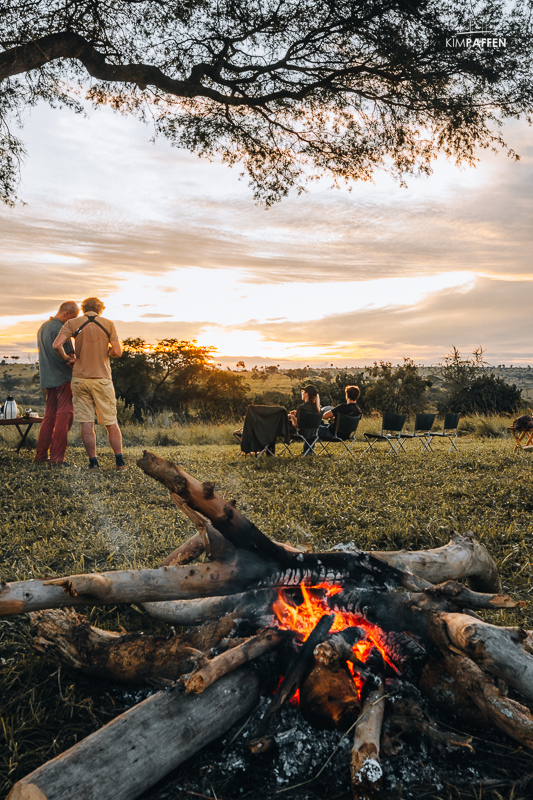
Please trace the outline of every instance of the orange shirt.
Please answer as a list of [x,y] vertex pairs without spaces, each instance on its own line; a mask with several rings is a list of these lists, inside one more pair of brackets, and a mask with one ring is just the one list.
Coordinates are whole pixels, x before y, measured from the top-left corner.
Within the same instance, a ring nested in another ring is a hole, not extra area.
[[[109,353],[109,344],[113,342],[119,342],[114,323],[97,315],[96,320],[109,332],[110,338],[95,324],[90,321],[77,336],[74,341],[76,358],[72,372],[72,378],[95,378],[108,379],[112,378]],[[76,330],[89,318],[85,316],[68,320],[61,329],[60,333],[70,339]],[[92,311],[89,316],[93,316]]]

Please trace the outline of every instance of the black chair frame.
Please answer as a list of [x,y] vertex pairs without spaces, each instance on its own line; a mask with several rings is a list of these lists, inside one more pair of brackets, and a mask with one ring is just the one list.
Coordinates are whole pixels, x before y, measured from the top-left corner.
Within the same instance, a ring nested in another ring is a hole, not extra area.
[[329,445],[333,443],[339,443],[343,445],[344,449],[351,457],[355,457],[352,452],[352,448],[356,441],[355,436],[361,418],[361,414],[352,416],[340,414],[337,413],[332,437],[326,439],[319,437],[318,441],[322,447],[322,452],[327,452]]
[[372,444],[380,441],[384,441],[388,443],[390,448],[387,452],[387,455],[397,455],[400,450],[405,451],[402,440],[403,437],[402,432],[407,416],[406,414],[398,414],[390,412],[385,412],[383,416],[381,433],[364,433],[364,437],[369,445],[363,453],[364,454],[370,451],[375,454],[377,453]]
[[407,432],[402,434],[402,439],[419,439],[422,445],[423,452],[430,452],[429,439],[429,435],[437,415],[433,413],[417,413],[415,419],[414,428],[414,432]]
[[454,450],[458,452],[455,443],[458,437],[458,425],[461,417],[460,413],[448,412],[445,417],[442,431],[429,432],[428,448],[434,453],[431,444],[433,438],[447,438],[451,444],[447,452],[451,452]]

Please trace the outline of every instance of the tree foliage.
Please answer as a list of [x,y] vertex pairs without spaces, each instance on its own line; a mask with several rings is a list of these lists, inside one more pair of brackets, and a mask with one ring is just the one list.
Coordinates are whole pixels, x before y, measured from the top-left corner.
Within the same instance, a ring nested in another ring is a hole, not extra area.
[[438,410],[442,412],[452,411],[464,414],[490,414],[513,413],[519,409],[522,403],[521,390],[514,384],[510,384],[492,374],[486,374],[483,348],[479,346],[468,356],[463,356],[455,346],[443,359],[442,375],[444,379],[445,398],[438,403]]
[[154,412],[167,407],[186,417],[192,405],[197,415],[209,418],[239,411],[247,390],[241,375],[217,369],[211,362],[213,348],[198,346],[195,341],[186,341],[170,338],[158,340],[154,346],[139,337],[122,341],[123,355],[112,362],[114,383],[117,396],[124,399],[126,408],[132,406],[135,420],[141,421],[147,411]]
[[257,196],[268,203],[282,197],[293,185],[301,188],[306,178],[327,174],[335,181],[370,178],[376,169],[387,169],[396,175],[430,170],[432,160],[440,150],[460,161],[472,161],[475,148],[502,142],[497,128],[503,118],[527,114],[531,111],[531,26],[528,0],[516,0],[514,4],[483,0],[476,5],[476,18],[507,41],[504,49],[452,49],[446,40],[469,25],[473,7],[464,0],[216,0],[173,0],[3,0],[0,16],[0,197],[12,203],[23,147],[13,128],[22,121],[27,107],[41,100],[82,111],[84,98],[155,122],[156,131],[176,145],[209,157],[219,153],[228,164],[242,163]]
[[366,371],[373,380],[365,387],[364,399],[365,408],[396,413],[410,414],[423,410],[425,406],[425,397],[426,389],[431,385],[431,381],[423,378],[419,374],[417,365],[409,358],[405,358],[404,363],[393,368],[391,363],[382,361]]
[[517,411],[522,405],[522,394],[515,384],[509,384],[500,378],[491,373],[477,376],[468,384],[459,388],[449,396],[445,402],[441,404],[442,410],[459,412],[463,414],[511,414]]

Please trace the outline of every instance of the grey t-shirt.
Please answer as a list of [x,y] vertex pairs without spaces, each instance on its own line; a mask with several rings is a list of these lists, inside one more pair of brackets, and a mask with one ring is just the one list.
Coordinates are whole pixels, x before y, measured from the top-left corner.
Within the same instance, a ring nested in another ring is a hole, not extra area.
[[[42,388],[56,388],[68,381],[72,380],[72,368],[67,366],[65,362],[56,352],[52,345],[64,324],[56,317],[52,317],[41,326],[37,334],[39,354],[39,361],[40,383]],[[68,353],[74,351],[69,340],[64,344],[64,350]]]

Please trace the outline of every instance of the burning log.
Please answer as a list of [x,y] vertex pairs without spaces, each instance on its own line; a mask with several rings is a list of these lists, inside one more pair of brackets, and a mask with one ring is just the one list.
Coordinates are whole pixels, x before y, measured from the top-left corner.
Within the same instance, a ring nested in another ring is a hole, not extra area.
[[242,665],[260,656],[279,645],[282,640],[281,634],[278,630],[268,629],[259,634],[246,640],[241,644],[215,657],[199,667],[196,671],[182,677],[180,682],[184,688],[185,692],[199,694],[209,687],[222,676]]
[[[127,711],[59,756],[46,763],[14,785],[6,800],[71,800],[74,796],[87,800],[133,800],[208,743],[220,737],[235,723],[254,708],[259,699],[259,678],[253,671],[237,670],[219,680],[200,696],[183,694],[175,689],[158,692]],[[117,768],[121,770],[117,780]]]
[[380,761],[380,740],[384,715],[385,697],[385,690],[382,683],[370,693],[365,701],[355,729],[350,768],[354,800],[370,800],[377,796],[383,773]]
[[300,708],[304,717],[317,727],[335,727],[345,732],[356,720],[361,708],[358,693],[353,678],[346,666],[345,662],[337,660],[327,664],[315,659],[311,670],[300,686]]
[[270,721],[286,700],[290,699],[300,685],[305,675],[309,670],[314,648],[328,633],[333,620],[333,615],[326,615],[321,618],[295,656],[286,672],[268,709],[260,723],[257,727],[249,743],[250,750],[256,754],[264,752],[270,747],[270,742],[264,737]]

